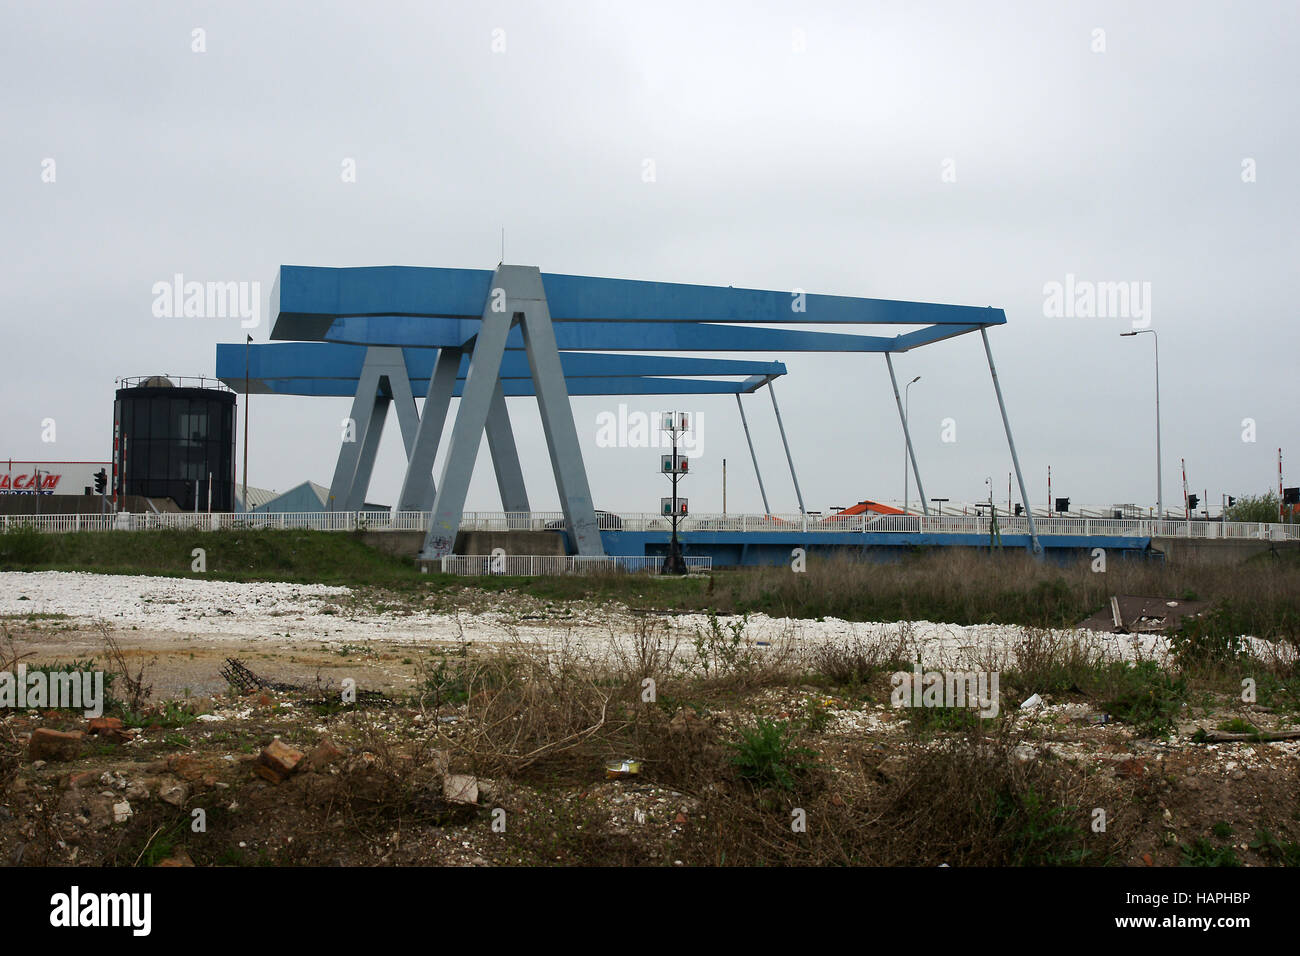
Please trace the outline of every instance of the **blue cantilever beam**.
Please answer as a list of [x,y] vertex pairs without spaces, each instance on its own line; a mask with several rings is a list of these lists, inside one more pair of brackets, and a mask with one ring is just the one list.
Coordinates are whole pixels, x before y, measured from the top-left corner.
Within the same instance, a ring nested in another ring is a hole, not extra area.
[[[569,351],[783,352],[885,352],[898,350],[897,337],[706,323],[666,322],[556,322],[554,328],[558,348]],[[410,347],[461,347],[471,343],[478,330],[478,321],[387,315],[339,318],[321,326],[322,332],[288,338],[318,339],[337,343]],[[524,350],[522,331],[515,327],[508,335],[506,350]],[[969,330],[978,326],[946,326],[937,328]],[[289,326],[276,323],[275,331]],[[272,339],[282,338],[273,331]]]
[[[782,362],[650,355],[616,355],[587,352],[560,352],[560,361],[566,379],[575,382],[588,378],[649,380],[654,377],[779,377],[787,372]],[[368,347],[314,342],[255,344],[247,347],[247,370],[251,391],[253,381],[324,380],[335,379],[347,382],[353,390],[362,372]],[[215,376],[237,391],[243,392],[245,371],[245,346],[237,344],[217,344]],[[426,348],[403,348],[402,355],[411,383],[422,383],[417,392],[422,392],[435,368],[437,351]],[[507,352],[501,364],[500,376],[503,381],[532,378],[527,356],[521,351]],[[457,381],[465,380],[471,361],[467,354],[460,359]],[[639,394],[634,389],[612,393],[593,392],[588,394]],[[651,389],[640,394],[665,394]]]
[[[560,349],[731,351],[756,348],[748,344],[765,337],[758,350],[899,351],[899,336],[843,336],[835,341],[820,333],[796,330],[726,329],[727,324],[768,325],[895,325],[967,330],[1006,323],[1001,309],[855,297],[550,274],[540,275]],[[272,291],[273,339],[432,347],[461,346],[473,339],[491,293],[492,271],[401,266],[334,268],[281,265]],[[507,347],[523,347],[516,329]],[[778,337],[761,336],[763,331],[785,333]]]
[[[767,382],[766,376],[740,381],[724,381],[700,378],[639,377],[585,377],[572,380],[568,386],[569,396],[622,396],[748,394]],[[357,389],[356,380],[299,378],[285,379],[250,378],[248,391],[252,393],[321,397],[353,397]],[[531,379],[502,379],[501,384],[505,397],[532,397],[537,394]],[[413,393],[422,394],[428,389],[428,379],[410,378],[410,387]],[[243,394],[245,381],[241,378],[222,380],[234,390]],[[451,396],[461,398],[465,382],[458,379]],[[381,388],[378,394],[392,399],[391,391]]]

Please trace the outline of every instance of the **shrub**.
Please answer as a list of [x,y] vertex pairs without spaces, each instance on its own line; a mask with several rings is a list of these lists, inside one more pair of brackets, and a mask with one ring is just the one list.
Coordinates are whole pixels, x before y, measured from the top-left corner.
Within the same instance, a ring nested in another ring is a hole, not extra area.
[[871,641],[855,635],[849,640],[829,640],[817,643],[808,651],[808,664],[812,672],[839,686],[858,687],[869,682],[872,678],[883,671],[893,672],[907,669],[905,646],[907,637],[905,628],[896,641],[887,642],[883,640]]
[[31,525],[25,523],[11,526],[0,532],[0,566],[27,566],[38,565],[44,561],[49,550],[49,537]]
[[816,752],[795,744],[795,729],[787,722],[758,718],[753,727],[741,729],[741,741],[728,744],[736,752],[731,761],[741,776],[757,788],[772,787],[784,790],[792,790],[798,775],[810,769],[812,765],[808,758],[815,757]]
[[1019,866],[1050,866],[1077,865],[1087,862],[1093,854],[1084,844],[1086,833],[1078,821],[1085,816],[1079,806],[1052,806],[1032,785],[1020,793],[1003,792],[999,795],[997,816],[1004,826],[1003,837],[1009,864]]
[[1186,678],[1168,673],[1153,661],[1140,661],[1131,665],[1124,662],[1113,662],[1101,672],[1102,692],[1107,709],[1117,719],[1133,725],[1145,736],[1169,736],[1176,728],[1176,719],[1188,695]]
[[1277,523],[1284,520],[1281,516],[1280,500],[1276,492],[1270,490],[1264,494],[1257,496],[1242,496],[1230,507],[1224,513],[1226,520],[1232,522],[1248,522]]

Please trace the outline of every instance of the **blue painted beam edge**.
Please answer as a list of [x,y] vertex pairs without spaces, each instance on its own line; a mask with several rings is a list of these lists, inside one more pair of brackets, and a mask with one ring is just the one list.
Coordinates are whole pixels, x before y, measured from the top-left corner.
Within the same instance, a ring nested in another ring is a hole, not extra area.
[[[806,324],[992,325],[1006,323],[1003,310],[995,308],[781,291],[542,273],[551,318],[560,321],[724,322]],[[387,266],[337,268],[283,265],[278,269],[271,296],[271,313],[279,319],[387,315],[420,316],[478,320],[489,296],[493,272],[488,270]]]

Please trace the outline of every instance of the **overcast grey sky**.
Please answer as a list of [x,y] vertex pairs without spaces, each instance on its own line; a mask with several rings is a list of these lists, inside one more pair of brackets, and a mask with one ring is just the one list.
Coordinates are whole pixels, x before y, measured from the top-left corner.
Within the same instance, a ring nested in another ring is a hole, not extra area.
[[[1055,493],[1091,504],[1155,501],[1152,336],[1120,339],[1134,318],[1046,316],[1044,286],[1065,280],[1150,283],[1150,325],[1160,333],[1166,504],[1181,498],[1178,458],[1186,457],[1192,491],[1257,493],[1276,486],[1278,446],[1291,453],[1287,485],[1300,483],[1296,390],[1297,58],[1300,16],[1294,3],[211,3],[5,3],[0,18],[0,304],[5,328],[3,458],[107,459],[116,376],[213,373],[215,342],[242,342],[239,319],[154,318],[152,286],[178,273],[202,281],[260,281],[268,294],[278,264],[495,266],[504,225],[507,260],[553,272],[999,306],[1009,323],[989,332],[1033,504],[1045,505],[1049,464]],[[882,357],[756,354],[788,363],[777,389],[808,508],[902,497],[903,441]],[[929,496],[982,499],[987,475],[1004,498],[1010,461],[978,335],[966,336],[897,357],[900,380],[922,375],[910,398],[917,454]],[[256,396],[252,405],[250,484],[284,489],[306,478],[329,483],[347,401]],[[675,403],[703,415],[703,451],[686,486],[695,512],[721,510],[721,459],[728,459],[728,510],[762,510],[732,398],[726,395]],[[579,398],[573,405],[598,508],[653,511],[666,486],[653,450],[596,448],[596,416],[617,401]],[[534,509],[557,506],[534,403],[510,402]],[[747,404],[774,511],[796,510],[767,396]],[[393,502],[405,460],[391,414],[369,500]],[[500,507],[484,446],[467,507]],[[57,421],[57,443],[42,443],[42,419]],[[943,419],[956,421],[956,442],[941,441]],[[658,409],[663,399],[630,399],[631,409]],[[1245,418],[1256,421],[1255,442],[1242,441]],[[356,182],[340,175],[345,159],[356,160]]]

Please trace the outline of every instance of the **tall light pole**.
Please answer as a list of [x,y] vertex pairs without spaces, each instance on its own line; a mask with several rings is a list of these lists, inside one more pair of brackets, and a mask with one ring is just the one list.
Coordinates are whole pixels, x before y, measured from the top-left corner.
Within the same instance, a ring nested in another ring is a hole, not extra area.
[[1154,329],[1143,329],[1120,333],[1122,337],[1133,337],[1147,331],[1154,336],[1155,369],[1156,409],[1156,433],[1158,520],[1164,521],[1162,468],[1161,435],[1159,371],[1158,342],[1158,335]]
[[910,398],[910,387],[922,378],[919,374],[905,386],[904,392],[905,400],[904,404],[905,408],[904,414],[905,436],[904,459],[905,481],[905,492],[903,502],[904,506],[903,510],[906,514],[908,508],[909,488],[908,451],[906,437],[906,426],[909,418]]

